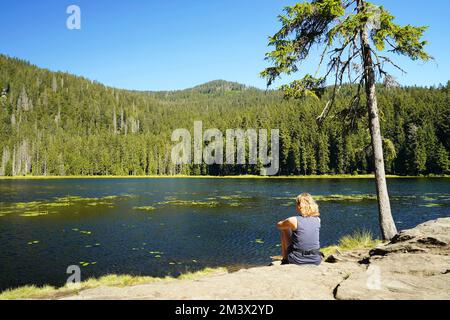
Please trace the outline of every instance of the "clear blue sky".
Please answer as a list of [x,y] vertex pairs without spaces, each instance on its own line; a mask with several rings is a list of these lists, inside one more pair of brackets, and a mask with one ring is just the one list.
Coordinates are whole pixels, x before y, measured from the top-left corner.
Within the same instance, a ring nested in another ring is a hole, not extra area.
[[[215,79],[224,79],[264,88],[266,83],[257,74],[267,65],[263,58],[267,48],[267,36],[277,31],[279,24],[276,18],[284,6],[296,2],[285,0],[72,0],[18,0],[14,1],[3,1],[0,13],[0,53],[27,60],[41,67],[81,75],[114,87],[142,90],[182,89]],[[442,0],[375,0],[376,4],[382,4],[396,16],[399,23],[431,26],[426,36],[430,43],[428,50],[437,62],[425,64],[398,59],[399,63],[409,71],[407,75],[396,74],[400,83],[406,85],[429,85],[445,83],[450,79],[450,16],[450,1]],[[66,25],[66,8],[73,3],[81,7],[81,30],[67,30]]]

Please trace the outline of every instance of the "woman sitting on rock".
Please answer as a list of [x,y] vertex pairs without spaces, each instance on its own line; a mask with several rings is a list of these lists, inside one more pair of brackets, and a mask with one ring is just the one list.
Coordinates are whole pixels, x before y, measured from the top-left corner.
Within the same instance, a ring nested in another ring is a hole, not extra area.
[[281,232],[282,264],[311,264],[320,265],[322,258],[320,251],[320,245],[319,236],[321,223],[319,209],[317,204],[309,193],[301,193],[296,199],[296,207],[297,215],[277,223],[277,227]]

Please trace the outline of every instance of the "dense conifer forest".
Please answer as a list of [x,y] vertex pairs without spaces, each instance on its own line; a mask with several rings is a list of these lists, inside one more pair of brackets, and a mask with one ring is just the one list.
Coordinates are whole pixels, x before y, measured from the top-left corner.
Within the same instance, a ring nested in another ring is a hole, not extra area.
[[[204,128],[217,128],[224,132],[228,128],[280,129],[280,175],[343,174],[363,174],[372,172],[370,139],[365,109],[354,110],[352,115],[341,113],[351,97],[353,88],[345,87],[341,91],[332,117],[319,127],[316,120],[327,98],[325,93],[322,102],[314,99],[286,100],[278,90],[265,91],[226,81],[213,81],[187,90],[160,92],[143,92],[115,89],[87,79],[60,72],[53,72],[39,68],[21,60],[0,55],[0,176],[42,175],[46,176],[85,175],[226,175],[259,174],[258,165],[174,165],[171,160],[171,150],[175,143],[171,141],[172,132],[179,127],[193,130],[193,121],[202,120]],[[379,95],[386,166],[388,174],[409,175],[448,174],[450,145],[450,82],[438,87],[379,87]]]

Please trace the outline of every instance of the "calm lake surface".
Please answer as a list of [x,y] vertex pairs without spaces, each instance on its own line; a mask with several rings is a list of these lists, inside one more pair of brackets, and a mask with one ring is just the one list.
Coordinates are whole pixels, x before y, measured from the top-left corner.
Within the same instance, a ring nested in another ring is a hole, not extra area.
[[[301,192],[308,192],[318,197],[322,220],[321,245],[326,246],[337,242],[339,238],[358,229],[371,230],[375,236],[379,235],[374,181],[369,179],[119,179],[63,179],[59,180],[0,180],[0,290],[27,284],[63,285],[68,277],[66,270],[69,265],[81,265],[82,280],[111,273],[157,276],[178,275],[183,272],[218,266],[240,267],[269,264],[271,255],[279,255],[279,236],[274,224],[279,220],[295,214],[294,197]],[[427,220],[450,216],[450,179],[388,179],[395,221],[399,229],[409,228]]]

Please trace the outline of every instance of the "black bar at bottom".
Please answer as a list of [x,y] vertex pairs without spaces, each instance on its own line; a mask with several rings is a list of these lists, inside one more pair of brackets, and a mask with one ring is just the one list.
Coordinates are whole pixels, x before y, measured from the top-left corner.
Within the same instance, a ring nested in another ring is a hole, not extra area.
[[58,319],[72,318],[89,319],[96,317],[103,319],[107,315],[113,314],[115,319],[131,320],[136,319],[281,319],[296,319],[303,320],[307,318],[315,319],[329,316],[333,319],[339,317],[363,319],[369,316],[382,316],[386,310],[397,310],[404,318],[409,315],[413,315],[426,309],[429,317],[431,309],[438,314],[448,309],[449,301],[247,301],[206,301],[202,300],[194,301],[165,301],[153,300],[151,301],[0,301],[0,310],[5,314],[12,314],[15,318],[23,313],[30,313],[35,317],[42,316],[48,318],[54,316]]

